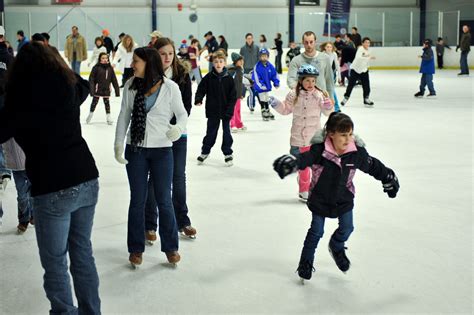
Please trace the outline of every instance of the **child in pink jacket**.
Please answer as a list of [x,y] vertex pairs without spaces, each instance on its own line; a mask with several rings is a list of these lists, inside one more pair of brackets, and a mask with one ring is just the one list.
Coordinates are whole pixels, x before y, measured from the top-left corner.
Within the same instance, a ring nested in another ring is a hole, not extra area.
[[[333,110],[333,104],[327,92],[320,89],[316,86],[316,79],[319,74],[318,70],[313,65],[305,64],[298,69],[298,83],[295,90],[290,91],[287,95],[285,101],[282,102],[272,97],[270,101],[271,106],[279,113],[283,115],[287,115],[293,112],[293,119],[291,131],[290,146],[291,144],[290,154],[296,156],[310,149],[310,141],[316,132],[322,129],[320,121],[322,111],[327,117]],[[298,172],[299,192],[299,196],[300,200],[306,202],[308,197],[311,179],[311,169],[307,168]]]

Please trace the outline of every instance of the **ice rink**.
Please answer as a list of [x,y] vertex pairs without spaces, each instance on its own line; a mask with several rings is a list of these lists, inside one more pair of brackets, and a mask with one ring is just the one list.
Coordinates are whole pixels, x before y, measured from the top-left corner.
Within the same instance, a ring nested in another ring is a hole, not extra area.
[[[389,314],[473,314],[473,105],[474,77],[456,77],[457,71],[444,70],[434,75],[437,99],[416,99],[412,96],[418,89],[420,74],[414,70],[401,71],[371,71],[371,98],[375,103],[374,109],[365,108],[362,102],[362,88],[356,87],[349,102],[342,110],[353,118],[356,132],[366,143],[368,152],[396,171],[402,187],[396,199],[390,199],[383,193],[381,183],[360,171],[355,178],[356,194],[354,214],[355,231],[346,245],[352,265],[347,275],[339,271],[326,249],[329,237],[337,226],[337,220],[326,220],[325,235],[317,248],[313,279],[302,286],[295,272],[306,232],[312,217],[305,204],[298,201],[296,175],[281,180],[272,169],[273,159],[288,152],[292,116],[275,115],[276,121],[263,122],[257,109],[253,115],[243,105],[242,114],[247,131],[234,134],[234,167],[225,167],[220,135],[208,161],[200,167],[196,163],[205,129],[204,107],[193,107],[188,126],[187,182],[189,215],[198,232],[196,240],[180,239],[181,261],[176,269],[169,267],[158,243],[145,249],[143,265],[137,270],[130,269],[126,244],[129,189],[125,168],[114,160],[113,149],[115,126],[106,125],[104,108],[101,100],[90,125],[83,124],[83,135],[92,151],[100,172],[100,196],[96,211],[93,234],[93,247],[100,279],[100,289],[103,314]],[[16,192],[12,183],[7,189],[4,205],[5,215],[0,237],[0,314],[46,314],[50,307],[42,286],[42,271],[33,227],[21,236],[16,234]],[[120,108],[120,98],[112,98],[112,115],[117,118]],[[282,99],[288,91],[284,74],[282,87],[273,94]],[[86,120],[91,98],[82,105],[81,122]],[[341,100],[345,89],[337,87],[337,95]]]

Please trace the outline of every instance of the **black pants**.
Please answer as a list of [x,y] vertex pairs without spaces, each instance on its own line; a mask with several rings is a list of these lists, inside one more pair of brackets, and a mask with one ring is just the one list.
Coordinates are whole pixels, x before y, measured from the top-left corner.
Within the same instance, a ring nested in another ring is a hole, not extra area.
[[363,95],[364,99],[369,97],[370,93],[369,71],[364,72],[360,74],[353,70],[350,70],[350,74],[349,81],[346,91],[344,95],[345,98],[349,98],[351,94],[353,88],[359,79],[362,83],[363,91]]
[[275,67],[278,74],[282,74],[282,64],[281,62],[282,52],[277,52],[277,54],[275,58]]
[[223,139],[221,149],[224,155],[230,155],[233,153],[232,149],[233,139],[230,130],[230,119],[228,118],[221,119],[217,118],[208,118],[206,135],[203,140],[203,144],[201,152],[203,154],[209,154],[216,141],[220,123],[222,120],[223,135]]
[[[93,99],[90,109],[90,112],[94,112],[97,105],[99,101],[100,97],[96,96],[94,96]],[[105,109],[107,114],[110,114],[110,103],[108,98],[103,97],[103,101],[105,106]]]
[[128,79],[133,76],[133,69],[131,68],[125,68],[122,76],[122,86],[124,86]]
[[439,69],[443,69],[443,55],[439,56],[441,55],[437,55],[437,59],[438,67]]

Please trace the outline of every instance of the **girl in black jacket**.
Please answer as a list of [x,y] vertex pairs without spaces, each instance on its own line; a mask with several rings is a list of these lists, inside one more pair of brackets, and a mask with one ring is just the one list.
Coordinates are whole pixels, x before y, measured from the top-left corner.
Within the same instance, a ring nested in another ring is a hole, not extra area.
[[394,172],[377,159],[369,155],[362,140],[352,135],[353,123],[349,116],[342,113],[332,112],[325,126],[325,130],[318,133],[313,137],[310,151],[302,153],[297,159],[290,155],[285,155],[277,159],[274,164],[274,168],[282,179],[289,174],[310,166],[313,174],[307,206],[312,212],[313,219],[305,240],[298,268],[298,274],[303,279],[309,280],[314,270],[313,265],[315,251],[319,241],[323,234],[325,218],[338,218],[339,226],[332,236],[329,243],[329,250],[339,269],[344,272],[348,271],[350,267],[350,260],[346,257],[344,244],[348,239],[353,230],[353,222],[352,211],[354,204],[354,196],[355,190],[352,180],[357,169],[369,174],[383,183],[384,190],[390,198],[394,198],[398,192],[399,184]]
[[109,62],[109,57],[107,53],[100,53],[98,63],[93,68],[89,76],[90,94],[93,98],[93,100],[90,108],[90,112],[86,120],[87,124],[89,124],[93,116],[96,107],[99,101],[102,96],[105,107],[107,124],[112,125],[113,123],[110,112],[110,104],[109,100],[111,92],[110,85],[112,84],[114,88],[116,97],[120,97],[120,91],[117,79],[113,68]]

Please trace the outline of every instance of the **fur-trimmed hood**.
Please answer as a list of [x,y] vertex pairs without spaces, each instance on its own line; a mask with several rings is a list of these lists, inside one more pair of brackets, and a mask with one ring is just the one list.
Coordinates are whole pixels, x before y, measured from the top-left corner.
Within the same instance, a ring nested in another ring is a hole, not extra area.
[[[324,129],[321,129],[316,132],[312,138],[310,143],[313,144],[317,144],[324,143],[326,138],[326,133]],[[358,135],[354,134],[353,137],[355,142],[357,146],[361,147],[365,147],[365,143]]]

